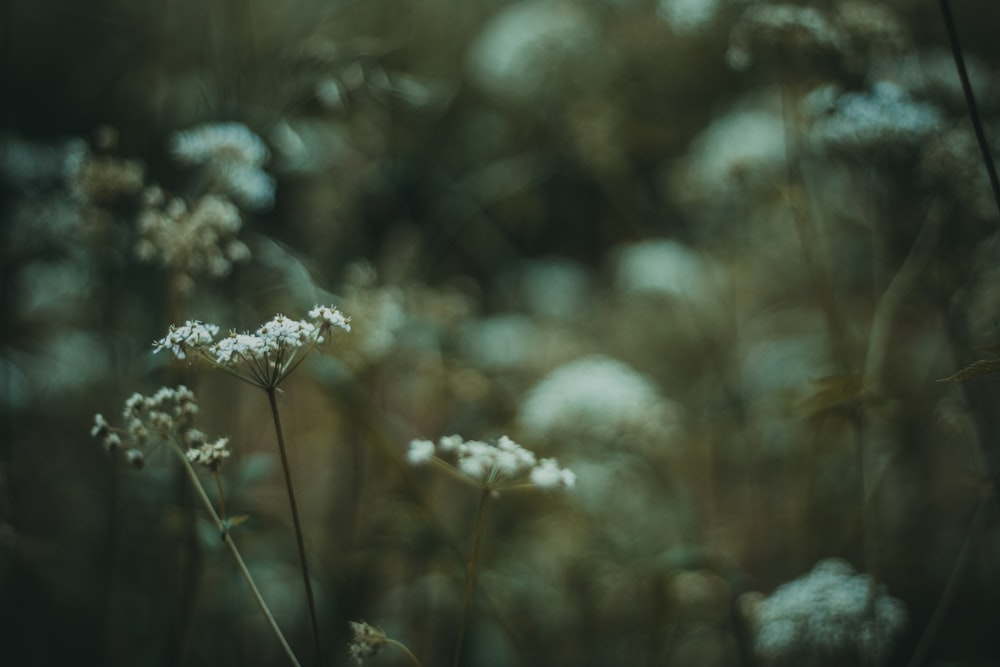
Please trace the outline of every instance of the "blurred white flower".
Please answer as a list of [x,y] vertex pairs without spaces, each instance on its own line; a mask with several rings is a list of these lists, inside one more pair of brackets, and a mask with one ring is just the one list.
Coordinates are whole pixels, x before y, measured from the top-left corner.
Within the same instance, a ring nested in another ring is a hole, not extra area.
[[720,4],[719,0],[660,0],[657,4],[657,14],[669,24],[675,33],[683,35],[691,35],[702,31],[710,24],[715,17]]
[[615,287],[624,292],[661,294],[701,302],[714,293],[717,283],[711,264],[695,250],[675,241],[665,240],[648,240],[623,246],[615,250]]
[[[417,465],[434,462],[460,477],[491,491],[498,491],[530,485],[540,488],[552,488],[558,486],[573,488],[576,478],[571,470],[560,468],[556,459],[549,458],[538,461],[534,453],[505,436],[501,436],[495,443],[472,440],[467,441],[456,435],[441,437],[436,447],[432,441],[417,439],[411,442],[407,456],[411,464]],[[446,460],[454,458],[454,464]]]
[[781,586],[755,607],[753,622],[755,629],[755,648],[760,655],[770,658],[811,655],[856,655],[867,663],[883,656],[906,622],[906,609],[902,602],[887,595],[883,587],[877,585],[871,575],[858,575],[847,562],[837,559],[827,559],[818,563],[809,574]]
[[820,145],[836,149],[856,149],[893,148],[916,144],[944,128],[944,118],[940,110],[932,104],[912,100],[902,88],[890,82],[879,82],[874,85],[870,93],[845,93],[838,98],[832,111],[815,119],[811,132],[811,138]]
[[208,124],[175,133],[170,142],[171,153],[181,163],[195,165],[207,164],[216,161],[226,163],[238,163],[254,166],[261,166],[269,156],[269,152],[263,141],[243,124],[234,122],[232,123]]
[[522,402],[519,413],[520,424],[533,439],[544,440],[560,436],[564,438],[584,437],[602,441],[615,440],[624,436],[656,434],[660,437],[669,437],[669,433],[676,425],[678,408],[662,396],[653,381],[621,362],[605,356],[596,355],[575,360],[554,370],[531,389]]
[[481,88],[502,99],[517,102],[530,102],[573,79],[565,70],[571,69],[578,75],[588,70],[580,67],[597,49],[599,38],[596,24],[579,3],[530,0],[510,4],[496,14],[481,32],[472,45],[467,62],[472,78]]
[[273,204],[275,186],[273,178],[261,168],[269,157],[269,150],[262,140],[241,123],[223,123],[202,125],[173,135],[170,142],[171,153],[181,164],[204,166],[214,178],[214,184],[246,208],[253,210],[265,210]]

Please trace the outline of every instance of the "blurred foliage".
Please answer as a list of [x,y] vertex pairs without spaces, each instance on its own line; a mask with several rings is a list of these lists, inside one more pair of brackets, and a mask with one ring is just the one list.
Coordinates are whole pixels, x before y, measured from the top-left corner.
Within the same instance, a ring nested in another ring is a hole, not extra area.
[[[427,667],[451,660],[477,498],[464,487],[406,463],[411,438],[510,436],[573,469],[579,481],[572,492],[506,494],[490,506],[477,596],[462,665],[783,664],[995,665],[1000,576],[995,487],[1000,480],[1000,409],[995,359],[980,360],[1000,339],[1000,242],[997,211],[936,4],[909,0],[549,0],[427,1],[42,0],[0,3],[0,410],[0,664],[279,665],[285,659],[174,461],[155,454],[135,473],[87,436],[95,412],[112,413],[130,393],[183,382],[198,392],[206,425],[231,437],[234,454],[222,469],[228,507],[249,519],[231,529],[288,639],[310,665],[310,631],[271,424],[263,397],[219,374],[151,355],[170,324],[194,317],[243,331],[279,312],[298,318],[316,303],[333,303],[352,318],[353,331],[283,385],[282,404],[330,664],[348,664],[349,621],[366,620],[410,647]],[[906,606],[907,628],[872,655],[859,648],[760,654],[764,598],[831,557],[845,560]],[[954,0],[953,9],[988,140],[1000,141],[1000,4]],[[178,154],[178,132],[221,123],[240,123],[263,141],[268,155],[252,182]],[[254,185],[274,188],[240,207],[239,193]],[[149,232],[173,220],[193,238]],[[183,263],[163,259],[171,241],[186,249]],[[388,647],[371,664],[404,664]]]

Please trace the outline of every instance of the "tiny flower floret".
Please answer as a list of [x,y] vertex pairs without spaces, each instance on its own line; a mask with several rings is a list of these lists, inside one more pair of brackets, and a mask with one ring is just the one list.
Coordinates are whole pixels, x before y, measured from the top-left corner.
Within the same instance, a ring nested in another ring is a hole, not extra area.
[[351,330],[350,319],[344,316],[338,309],[328,306],[321,306],[317,305],[313,309],[309,311],[309,317],[327,328],[335,326],[343,329],[348,332]]
[[224,460],[230,456],[230,452],[227,446],[229,441],[228,437],[222,437],[212,443],[203,442],[199,447],[188,449],[185,455],[189,461],[206,467],[215,472]]
[[[494,443],[473,440],[467,441],[456,435],[441,437],[436,446],[429,440],[412,440],[407,456],[410,463],[417,465],[435,460],[477,483],[493,489],[510,488],[527,484],[538,488],[573,487],[576,479],[574,472],[559,467],[555,459],[549,458],[539,461],[533,453],[506,436],[502,436]],[[445,461],[443,457],[456,460],[454,464]]]
[[171,325],[167,335],[154,343],[154,353],[164,349],[171,351],[179,359],[185,360],[187,348],[204,346],[212,343],[219,330],[218,325],[208,324],[195,320],[188,320],[184,325],[180,326]]

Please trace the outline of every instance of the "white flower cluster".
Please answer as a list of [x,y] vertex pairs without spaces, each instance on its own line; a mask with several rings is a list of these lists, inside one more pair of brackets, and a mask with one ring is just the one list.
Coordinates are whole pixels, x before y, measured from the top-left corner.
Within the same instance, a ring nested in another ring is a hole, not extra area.
[[494,443],[473,440],[465,441],[461,436],[453,435],[440,438],[437,444],[427,440],[412,440],[407,457],[412,464],[418,465],[437,460],[447,466],[452,467],[444,457],[455,457],[455,469],[475,482],[493,490],[498,490],[527,483],[539,488],[565,487],[572,488],[577,478],[571,470],[560,467],[554,458],[539,459],[531,452],[506,436],[502,436]]
[[141,468],[144,462],[143,447],[151,441],[173,440],[186,449],[189,460],[200,463],[216,470],[223,459],[229,457],[228,438],[221,438],[209,444],[204,433],[193,427],[193,422],[200,409],[192,391],[183,385],[174,388],[162,388],[150,397],[135,393],[126,400],[122,412],[125,428],[113,428],[101,414],[96,414],[91,432],[92,436],[100,439],[107,450],[114,451],[124,448],[126,458],[133,466]]
[[228,437],[220,437],[214,443],[204,442],[199,447],[192,447],[187,450],[186,455],[189,461],[203,466],[213,471],[217,471],[222,462],[231,455],[227,446],[229,441]]
[[944,128],[944,118],[942,112],[932,104],[916,101],[910,98],[902,88],[890,82],[875,83],[870,93],[844,93],[836,99],[830,112],[817,118],[813,124],[811,135],[813,140],[827,147],[837,149],[856,149],[893,148],[916,144]]
[[206,195],[198,199],[191,208],[182,199],[174,198],[165,203],[162,191],[154,187],[146,191],[146,206],[139,215],[137,223],[139,238],[134,249],[136,257],[144,261],[157,261],[173,270],[183,292],[193,287],[193,278],[198,275],[221,277],[228,275],[233,264],[245,261],[251,256],[248,247],[235,237],[242,225],[241,213],[227,197],[218,195]]
[[882,586],[877,586],[870,575],[857,575],[849,564],[839,559],[827,559],[818,563],[808,575],[783,585],[758,605],[755,622],[756,632],[755,647],[758,654],[772,659],[808,655],[839,656],[854,655],[868,662],[882,656],[906,623],[906,610],[902,602],[887,595]]
[[316,306],[308,313],[312,321],[290,319],[281,313],[260,326],[255,332],[231,333],[216,341],[220,329],[217,325],[191,320],[180,326],[171,326],[166,336],[154,342],[154,352],[169,350],[177,359],[184,359],[192,352],[218,366],[232,368],[246,374],[241,376],[254,384],[265,387],[276,386],[314,345],[324,342],[327,333],[334,327],[350,331],[350,320],[333,306]]
[[275,183],[272,178],[261,168],[269,156],[269,151],[262,140],[241,123],[224,123],[203,125],[176,133],[172,138],[170,148],[174,157],[181,163],[204,166],[214,178],[219,187],[246,208],[253,210],[265,210],[273,204]]

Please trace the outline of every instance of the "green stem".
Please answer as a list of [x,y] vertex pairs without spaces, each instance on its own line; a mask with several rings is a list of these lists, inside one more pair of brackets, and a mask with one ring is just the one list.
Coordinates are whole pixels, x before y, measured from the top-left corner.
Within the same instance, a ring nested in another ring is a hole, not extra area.
[[240,553],[208,497],[200,480],[184,453],[178,445],[171,441],[172,446],[179,457],[197,493],[237,563],[238,567],[249,587],[258,606],[264,615],[269,625],[278,639],[294,667],[301,667],[299,662],[276,622],[254,581]]
[[413,653],[402,643],[386,637],[386,643],[394,646],[403,652],[408,658],[411,663],[416,667],[422,667],[422,665]]
[[485,511],[491,491],[490,487],[484,487],[479,498],[475,522],[472,549],[467,567],[465,588],[463,598],[462,614],[459,622],[458,633],[453,660],[453,667],[459,667],[465,632],[470,612],[476,580],[481,545],[484,528]]
[[288,458],[281,425],[276,396],[277,388],[272,385],[266,389],[271,408],[290,506],[294,527],[298,551],[316,647],[318,665],[323,665],[322,648],[317,618],[316,607],[308,567],[302,529],[293,486]]

